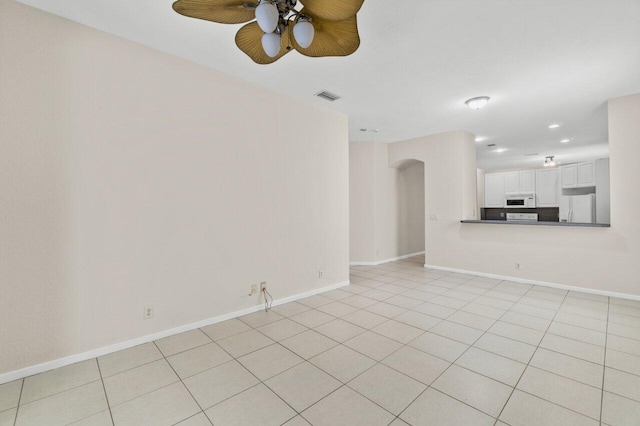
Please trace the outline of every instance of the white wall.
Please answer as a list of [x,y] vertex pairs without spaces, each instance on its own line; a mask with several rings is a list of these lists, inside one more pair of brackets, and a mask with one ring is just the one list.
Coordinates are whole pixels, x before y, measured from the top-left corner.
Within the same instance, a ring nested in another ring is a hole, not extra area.
[[[7,0],[0,0],[0,249],[0,373],[67,356],[256,305],[259,299],[246,296],[251,284],[266,280],[276,299],[348,280],[349,217],[347,117],[312,106],[229,76]],[[155,305],[155,319],[142,320],[143,306]],[[325,278],[318,280],[318,268],[324,268]]]
[[360,262],[379,262],[424,250],[424,165],[418,162],[404,163],[391,168],[388,163],[388,144],[377,142],[350,142],[350,261],[355,263]]

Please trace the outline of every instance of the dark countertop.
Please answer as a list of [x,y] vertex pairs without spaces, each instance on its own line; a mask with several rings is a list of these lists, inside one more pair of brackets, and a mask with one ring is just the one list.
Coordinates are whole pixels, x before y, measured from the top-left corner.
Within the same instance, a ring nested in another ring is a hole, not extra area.
[[546,222],[542,221],[534,222],[521,222],[517,221],[495,220],[462,220],[461,223],[474,223],[483,224],[506,225],[549,226],[574,227],[585,227],[608,228],[612,225],[609,224],[593,223],[582,223],[560,222]]

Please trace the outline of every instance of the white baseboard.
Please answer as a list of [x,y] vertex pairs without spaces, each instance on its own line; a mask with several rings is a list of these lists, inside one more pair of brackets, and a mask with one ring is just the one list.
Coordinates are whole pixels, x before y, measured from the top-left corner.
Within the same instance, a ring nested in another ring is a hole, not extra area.
[[[221,315],[197,322],[184,325],[174,328],[147,335],[73,355],[20,369],[6,373],[0,374],[0,384],[9,382],[58,368],[94,358],[156,340],[173,335],[192,330],[252,313],[264,309],[264,305],[257,305],[245,309]],[[272,306],[276,306],[308,297],[343,287],[349,285],[349,281],[339,283],[323,287],[303,293],[279,299],[274,301]]]
[[426,268],[451,272],[467,274],[490,278],[512,281],[527,284],[537,285],[541,286],[586,293],[631,300],[640,301],[640,295],[635,295],[588,288],[561,284],[534,280],[516,277],[506,276],[454,268],[425,264],[424,267]]
[[395,261],[401,260],[415,256],[425,254],[425,251],[421,251],[419,252],[413,253],[393,258],[383,260],[374,262],[358,261],[349,263],[350,266],[377,266],[382,264],[389,263]]

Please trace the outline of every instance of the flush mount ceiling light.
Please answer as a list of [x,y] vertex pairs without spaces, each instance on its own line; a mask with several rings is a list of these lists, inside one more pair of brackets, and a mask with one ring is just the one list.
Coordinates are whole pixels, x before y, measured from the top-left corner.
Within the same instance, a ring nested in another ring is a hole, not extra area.
[[466,105],[473,109],[478,110],[482,108],[487,104],[490,99],[489,97],[485,96],[479,96],[481,97],[476,97],[469,99],[465,102]]
[[475,141],[476,142],[481,142],[486,140],[487,138],[483,136],[476,136]]
[[504,148],[497,148],[499,149],[495,149],[494,152],[498,153],[502,153],[506,151],[506,149]]
[[563,143],[569,143],[570,141],[570,139],[564,139],[559,142]]
[[562,125],[555,123],[550,125],[547,127],[550,129],[555,129],[560,127]]
[[546,167],[553,167],[557,164],[554,161],[555,156],[546,156],[545,159],[543,166]]
[[235,36],[236,45],[255,62],[259,64],[269,64],[275,62],[293,49],[308,57],[347,56],[358,50],[360,42],[357,26],[356,15],[365,0],[302,0],[304,7],[296,9],[297,0],[255,0],[247,2],[243,0],[178,0],[173,5],[173,9],[178,13],[185,16],[219,23],[236,24],[257,20],[242,27]]

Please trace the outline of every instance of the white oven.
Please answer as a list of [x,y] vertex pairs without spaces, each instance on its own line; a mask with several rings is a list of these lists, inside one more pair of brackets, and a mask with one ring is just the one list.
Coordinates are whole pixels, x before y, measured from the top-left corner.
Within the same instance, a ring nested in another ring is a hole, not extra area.
[[536,204],[535,195],[530,194],[528,195],[519,195],[507,196],[505,199],[505,203],[504,208],[535,208]]

